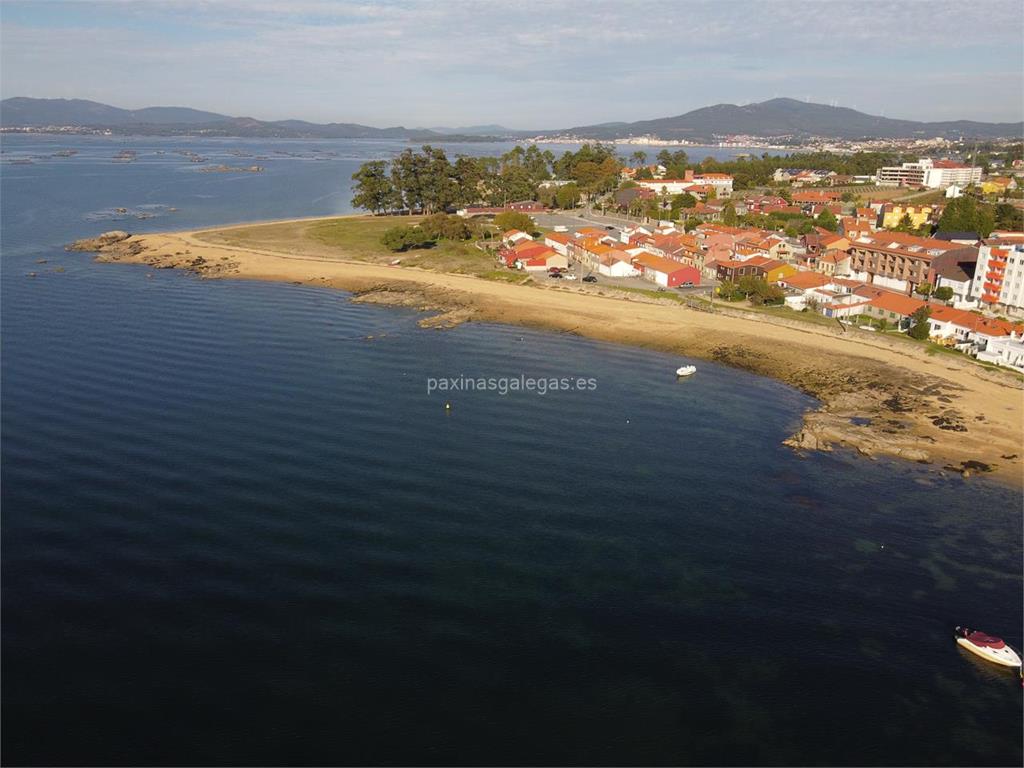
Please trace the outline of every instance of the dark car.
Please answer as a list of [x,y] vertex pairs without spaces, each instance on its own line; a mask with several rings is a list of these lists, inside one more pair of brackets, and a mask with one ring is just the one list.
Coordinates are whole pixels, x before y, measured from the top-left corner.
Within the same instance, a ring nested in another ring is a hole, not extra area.
[[588,275],[582,278],[582,282],[594,283],[598,282],[597,278],[592,275]]
[[562,279],[563,275],[559,272],[553,272],[549,274],[549,277],[552,278]]
[[613,231],[616,229],[614,226],[610,226],[610,225],[605,227],[606,230]]

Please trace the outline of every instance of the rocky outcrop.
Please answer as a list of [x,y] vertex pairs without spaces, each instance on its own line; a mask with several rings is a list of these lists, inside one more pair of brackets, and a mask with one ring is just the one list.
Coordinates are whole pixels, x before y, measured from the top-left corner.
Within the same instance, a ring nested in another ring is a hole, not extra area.
[[120,230],[115,230],[103,233],[97,237],[78,240],[65,248],[69,251],[77,251],[98,252],[109,246],[116,244],[128,239],[131,235],[127,232]]
[[927,438],[918,435],[888,434],[884,431],[853,423],[849,416],[842,416],[818,411],[806,414],[801,430],[786,440],[784,444],[796,449],[822,451],[832,451],[836,445],[851,448],[864,456],[887,455],[920,462],[930,462],[930,453],[921,445],[928,442]]

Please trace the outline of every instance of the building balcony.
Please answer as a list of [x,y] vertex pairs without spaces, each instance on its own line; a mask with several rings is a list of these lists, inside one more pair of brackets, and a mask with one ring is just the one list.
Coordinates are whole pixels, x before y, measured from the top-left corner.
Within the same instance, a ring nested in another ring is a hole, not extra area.
[[991,304],[995,304],[999,302],[999,295],[990,293],[986,293],[982,295],[981,300],[984,303]]
[[990,282],[985,282],[984,285],[985,292],[998,295],[1001,291],[1001,286],[997,284]]
[[997,258],[993,257],[988,260],[989,268],[1005,269],[1007,265],[1006,259],[1002,258]]

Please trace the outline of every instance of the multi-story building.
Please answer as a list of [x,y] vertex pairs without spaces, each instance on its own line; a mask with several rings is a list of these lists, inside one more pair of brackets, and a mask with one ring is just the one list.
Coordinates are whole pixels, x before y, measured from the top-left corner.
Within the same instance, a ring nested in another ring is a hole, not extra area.
[[934,211],[933,207],[929,205],[903,205],[896,203],[886,203],[882,208],[882,228],[894,228],[900,225],[904,216],[908,217],[911,225],[917,229],[930,221]]
[[949,160],[931,160],[926,158],[916,162],[906,162],[899,166],[883,167],[877,170],[877,184],[881,186],[904,186],[937,188],[944,188],[954,185],[963,187],[979,183],[982,175],[982,168],[969,166]]
[[986,239],[978,249],[978,257],[971,295],[980,300],[983,306],[998,312],[1019,315],[1024,311],[1024,235],[1018,234]]
[[703,187],[713,188],[718,198],[732,196],[734,178],[730,175],[723,173],[715,173],[695,174],[692,169],[687,169],[683,178],[670,179],[666,178],[645,180],[637,179],[637,184],[642,188],[650,189],[658,193],[664,193],[670,195],[680,194],[692,188]]
[[973,251],[973,249],[957,243],[915,236],[899,232],[880,231],[859,237],[850,243],[850,278],[911,295],[918,285],[928,281],[928,274],[933,259],[949,252],[958,250]]

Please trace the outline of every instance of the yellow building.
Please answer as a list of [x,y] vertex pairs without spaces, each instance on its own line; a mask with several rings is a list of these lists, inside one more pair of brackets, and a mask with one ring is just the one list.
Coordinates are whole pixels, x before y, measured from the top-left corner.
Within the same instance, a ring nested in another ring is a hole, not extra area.
[[914,206],[910,205],[906,206],[894,204],[885,208],[882,225],[886,229],[894,228],[900,225],[905,215],[909,216],[911,223],[914,228],[920,227],[928,222],[933,212],[933,207],[928,205]]
[[799,270],[793,265],[776,261],[764,265],[765,271],[764,279],[770,284],[774,284],[781,280],[796,274]]
[[1013,190],[1017,188],[1015,180],[1009,177],[993,177],[980,183],[981,190],[985,194],[1003,194],[1008,190]]

